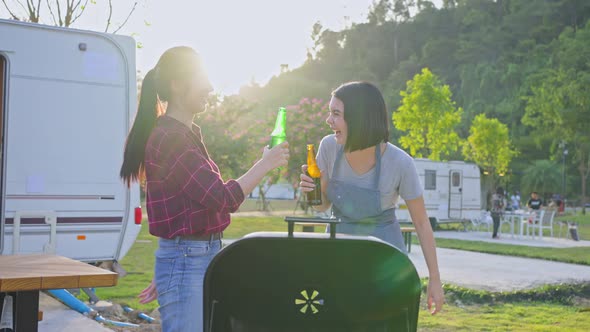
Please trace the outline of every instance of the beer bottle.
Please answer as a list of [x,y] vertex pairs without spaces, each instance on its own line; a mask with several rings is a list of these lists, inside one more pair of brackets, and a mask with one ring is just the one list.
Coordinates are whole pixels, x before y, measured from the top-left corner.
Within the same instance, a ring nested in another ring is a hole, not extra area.
[[275,126],[271,134],[271,137],[269,145],[270,148],[280,144],[286,140],[286,121],[287,123],[286,114],[286,110],[284,107],[280,107],[277,116]]
[[313,144],[307,144],[307,173],[314,181],[315,186],[314,190],[307,193],[307,201],[309,205],[322,205],[321,188],[321,172],[316,162],[316,156],[314,146]]

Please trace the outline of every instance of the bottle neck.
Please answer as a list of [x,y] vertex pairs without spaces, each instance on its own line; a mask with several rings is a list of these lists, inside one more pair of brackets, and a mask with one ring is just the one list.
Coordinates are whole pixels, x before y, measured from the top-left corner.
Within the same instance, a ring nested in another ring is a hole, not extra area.
[[313,149],[309,149],[308,152],[307,158],[308,174],[313,178],[319,178],[321,175],[320,169],[317,165],[315,157],[315,150]]

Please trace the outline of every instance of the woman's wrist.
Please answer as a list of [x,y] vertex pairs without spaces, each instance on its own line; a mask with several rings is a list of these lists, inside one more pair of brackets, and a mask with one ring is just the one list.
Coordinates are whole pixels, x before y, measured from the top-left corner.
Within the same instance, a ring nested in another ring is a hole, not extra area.
[[434,275],[429,275],[429,281],[435,281],[440,283],[441,282],[440,277],[440,275],[438,274]]

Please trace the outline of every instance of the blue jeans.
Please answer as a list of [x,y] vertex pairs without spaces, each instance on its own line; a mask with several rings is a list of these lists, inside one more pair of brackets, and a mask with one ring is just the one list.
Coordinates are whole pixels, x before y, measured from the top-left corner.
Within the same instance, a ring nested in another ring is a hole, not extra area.
[[184,240],[176,239],[170,240],[159,238],[159,247],[155,254],[156,259],[155,266],[155,280],[158,296],[159,308],[163,332],[186,332],[203,331],[203,286],[204,276],[209,264],[221,247],[221,240],[203,241]]

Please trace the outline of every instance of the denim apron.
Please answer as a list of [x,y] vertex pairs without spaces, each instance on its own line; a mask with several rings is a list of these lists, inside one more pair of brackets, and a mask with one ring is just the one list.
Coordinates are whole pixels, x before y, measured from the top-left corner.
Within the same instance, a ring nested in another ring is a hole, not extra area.
[[373,184],[371,188],[363,188],[338,179],[338,169],[337,165],[342,161],[343,152],[343,148],[339,149],[333,166],[332,175],[327,188],[327,197],[331,201],[334,216],[340,220],[336,230],[339,233],[358,235],[368,235],[376,237],[395,246],[402,252],[406,252],[402,233],[393,208],[382,211],[381,206],[381,195],[379,189],[379,182],[381,167],[381,150],[378,145],[375,150],[375,174]]

